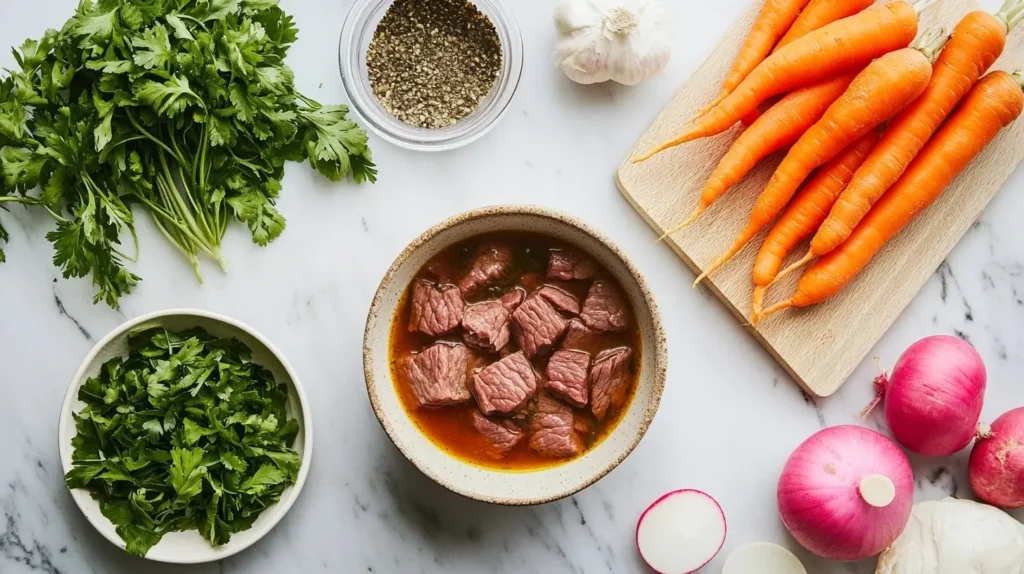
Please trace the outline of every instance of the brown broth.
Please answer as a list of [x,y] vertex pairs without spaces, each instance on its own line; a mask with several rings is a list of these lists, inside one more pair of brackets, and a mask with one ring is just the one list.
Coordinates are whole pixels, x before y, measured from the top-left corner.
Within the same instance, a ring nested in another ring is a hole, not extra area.
[[[474,401],[462,405],[434,408],[419,406],[400,364],[401,359],[428,347],[437,340],[463,340],[461,327],[446,336],[436,338],[408,330],[411,302],[411,283],[397,307],[391,326],[389,356],[392,377],[402,404],[412,420],[429,439],[448,454],[479,466],[510,471],[524,471],[559,465],[572,459],[559,459],[544,457],[530,449],[527,436],[503,458],[495,458],[489,441],[477,432],[471,421],[471,413],[477,408]],[[476,236],[445,249],[418,271],[416,277],[436,280],[439,274],[454,281],[461,277],[472,261],[477,246],[488,241],[501,241],[511,246],[515,254],[513,271],[505,281],[488,289],[466,301],[471,302],[496,298],[516,286],[524,287],[528,293],[545,283],[557,285],[575,295],[582,303],[591,284],[591,280],[570,282],[550,281],[545,279],[549,249],[570,248],[585,254],[581,249],[541,234],[510,232],[502,232]],[[603,421],[597,421],[588,408],[573,409],[577,423],[584,422],[593,432],[579,433],[584,446],[581,456],[598,444],[614,430],[631,403],[636,389],[642,352],[640,335],[635,323],[635,309],[623,297],[635,324],[623,333],[601,333],[599,344],[589,350],[594,357],[601,350],[627,346],[634,350],[630,366],[630,384],[625,402],[617,409],[613,407]],[[596,278],[612,281],[621,292],[625,292],[603,267],[599,266]],[[547,362],[545,358],[532,360],[535,367],[542,373]],[[499,357],[488,355],[489,362],[495,362]]]

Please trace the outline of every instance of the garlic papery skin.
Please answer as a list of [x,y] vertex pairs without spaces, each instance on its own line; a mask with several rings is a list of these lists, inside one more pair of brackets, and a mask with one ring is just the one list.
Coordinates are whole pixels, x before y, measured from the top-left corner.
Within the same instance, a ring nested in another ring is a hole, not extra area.
[[1024,526],[999,509],[972,501],[947,498],[940,501],[922,502],[914,505],[910,520],[905,530],[895,542],[880,555],[875,574],[1024,574]]
[[626,85],[634,85],[662,71],[669,60],[671,49],[667,32],[665,8],[660,0],[560,0],[555,9],[554,21],[559,37],[554,54],[555,62],[565,75],[575,82],[583,84],[599,83],[611,80]]

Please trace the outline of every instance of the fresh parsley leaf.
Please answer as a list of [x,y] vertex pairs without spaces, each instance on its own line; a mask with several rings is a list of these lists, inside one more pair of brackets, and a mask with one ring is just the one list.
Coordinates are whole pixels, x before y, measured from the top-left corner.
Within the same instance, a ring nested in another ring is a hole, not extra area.
[[285,473],[275,466],[268,464],[263,464],[252,477],[250,477],[244,481],[239,489],[248,494],[259,495],[268,487],[279,484],[286,479]]
[[[232,216],[248,226],[256,243],[264,246],[281,234],[286,221],[274,206],[287,161],[306,162],[330,180],[375,181],[376,173],[365,132],[348,119],[345,106],[321,106],[296,91],[293,71],[284,62],[298,34],[293,18],[279,7],[277,0],[83,0],[60,31],[47,30],[40,39],[28,39],[13,53],[18,70],[0,72],[0,200],[44,207],[56,226],[46,236],[54,245],[54,262],[66,277],[89,277],[95,288],[95,299],[114,307],[141,280],[123,264],[139,252],[132,209],[148,210],[159,230],[186,257],[199,279],[199,258],[209,257],[225,268],[220,246]],[[171,387],[157,381],[146,387],[159,407]],[[122,249],[123,233],[130,235],[135,249]],[[201,394],[205,383],[198,381],[189,391]],[[0,226],[0,246],[8,239]]]
[[166,27],[157,24],[145,30],[141,35],[132,38],[131,43],[136,49],[133,60],[136,64],[145,69],[150,70],[156,68],[165,68],[173,57]]
[[77,394],[86,407],[74,415],[77,433],[73,439],[72,468],[64,478],[69,488],[87,488],[124,541],[129,553],[144,554],[168,532],[197,529],[213,546],[227,543],[233,534],[249,528],[263,510],[274,503],[297,478],[301,462],[299,454],[290,447],[298,431],[298,422],[287,416],[287,393],[268,370],[251,361],[251,350],[238,340],[218,338],[198,329],[179,332],[147,325],[128,334],[128,355],[107,360],[97,376],[87,379]]

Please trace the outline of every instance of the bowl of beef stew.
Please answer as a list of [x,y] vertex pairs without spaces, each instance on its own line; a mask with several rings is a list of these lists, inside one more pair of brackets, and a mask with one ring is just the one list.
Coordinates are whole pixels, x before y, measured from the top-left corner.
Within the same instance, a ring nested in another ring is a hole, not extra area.
[[412,242],[398,257],[384,277],[372,303],[364,337],[364,370],[371,407],[391,440],[418,469],[443,486],[464,496],[492,503],[514,505],[540,504],[568,496],[595,482],[621,463],[643,437],[658,407],[666,376],[665,340],[655,302],[643,278],[616,246],[576,219],[541,207],[499,206],[465,213],[440,223]]

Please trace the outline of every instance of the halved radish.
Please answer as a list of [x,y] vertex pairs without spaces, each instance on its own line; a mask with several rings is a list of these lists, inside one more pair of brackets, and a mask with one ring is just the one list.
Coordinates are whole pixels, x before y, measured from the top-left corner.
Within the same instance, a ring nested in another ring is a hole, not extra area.
[[721,574],[807,574],[806,570],[798,558],[788,550],[778,545],[765,542],[757,542],[742,547],[732,552],[726,561]]
[[667,493],[651,504],[643,513],[638,522],[636,533],[636,543],[642,558],[652,569],[661,574],[688,574],[701,568],[713,559],[723,546],[727,531],[725,515],[717,501],[703,491],[684,489]]

